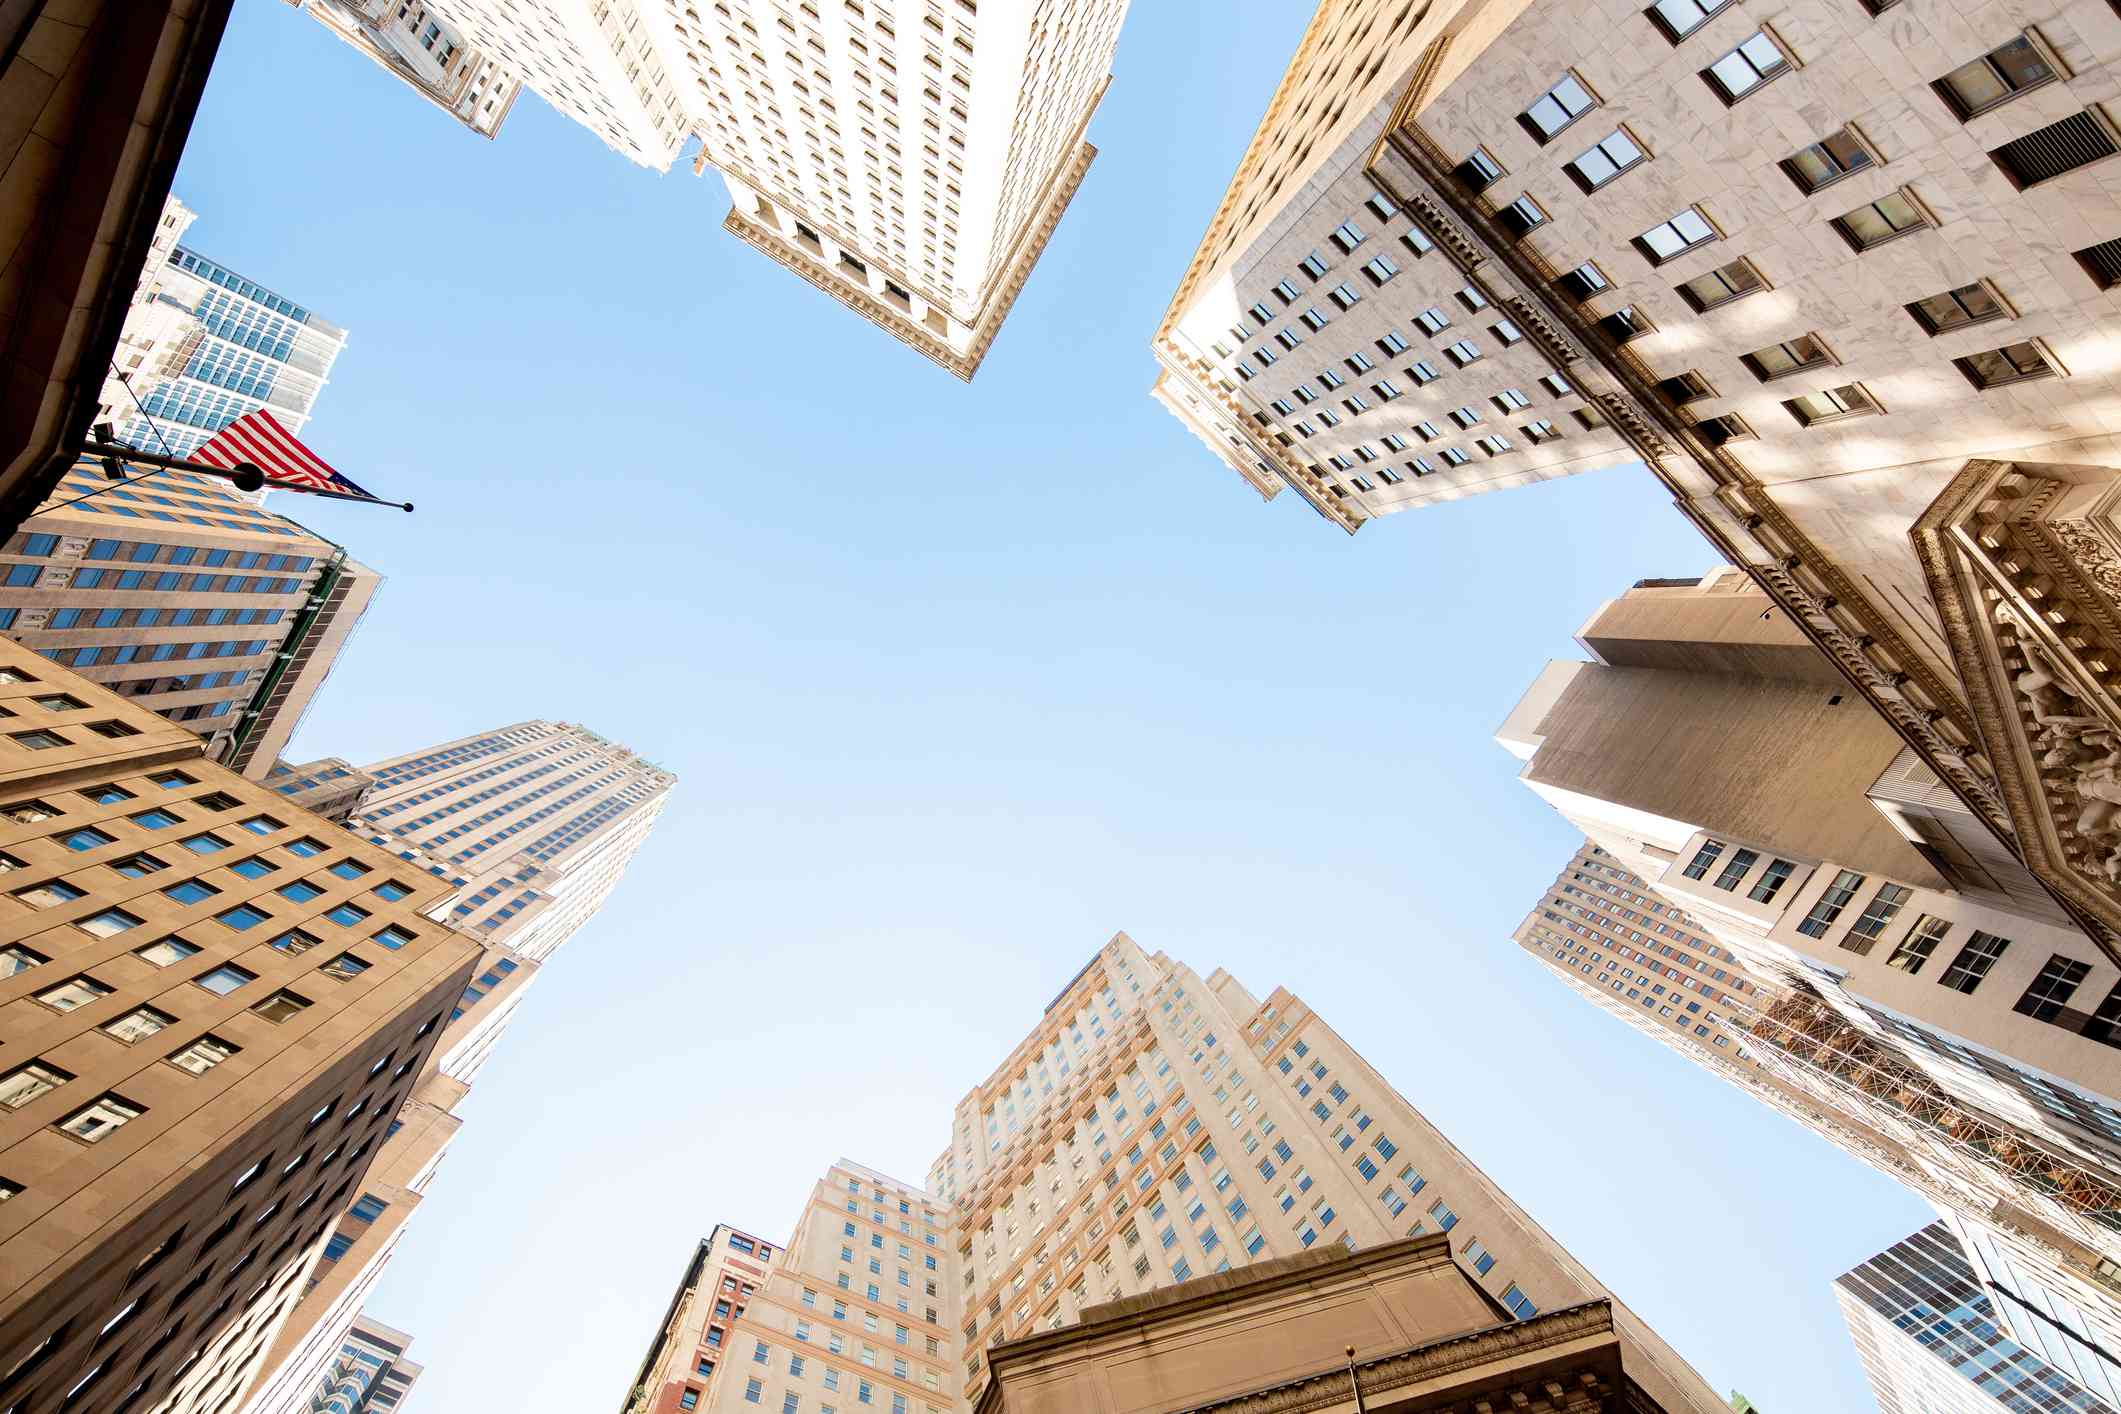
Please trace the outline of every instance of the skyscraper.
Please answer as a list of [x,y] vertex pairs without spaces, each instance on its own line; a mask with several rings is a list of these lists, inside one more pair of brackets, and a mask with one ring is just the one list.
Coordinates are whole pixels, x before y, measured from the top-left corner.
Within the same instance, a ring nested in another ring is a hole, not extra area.
[[1836,1293],[1882,1414],[1994,1414],[2001,1410],[2050,1410],[2084,1414],[2121,1414],[2120,1409],[2008,1335],[1949,1230],[1936,1222],[1835,1279]]
[[264,407],[293,433],[307,423],[348,332],[305,308],[181,244],[195,214],[171,196],[120,336],[113,379],[102,390],[103,414],[116,424],[120,440],[143,451],[185,457],[234,418]]
[[83,461],[64,479],[56,496],[0,545],[0,633],[200,734],[215,758],[254,778],[263,777],[283,750],[380,585],[380,577],[335,544],[233,490],[226,482],[173,470],[125,485],[110,484],[93,462]]
[[[2014,1259],[2075,1301],[2111,1340],[2121,1335],[2121,1093],[2113,1049],[2121,1043],[2121,975],[2018,863],[2000,849],[1762,595],[1733,570],[1698,581],[1647,581],[1599,611],[1578,635],[1595,662],[1551,663],[1496,735],[1524,764],[1520,778],[1590,837],[1599,863],[1631,874],[1647,891],[1579,887],[1559,899],[1543,958],[1592,994],[1648,1015],[1670,1008],[1737,1038],[1740,1065],[1712,1047],[1681,1048],[2005,1245]],[[1707,932],[1722,955],[1687,965],[1633,940],[1643,918],[1668,918],[1678,909]],[[1740,993],[1700,969],[1734,962],[1750,985]]]
[[961,379],[972,377],[1095,155],[1084,135],[1105,88],[1127,0],[1052,0],[978,8],[968,0],[859,0],[845,4],[769,6],[762,0],[725,0],[707,12],[675,0],[421,0],[420,8],[636,163],[664,170],[696,139],[696,170],[719,169],[733,198],[724,229]]
[[477,959],[476,945],[422,916],[444,890],[434,879],[204,758],[200,738],[10,643],[0,642],[0,690],[13,731],[0,736],[0,928],[0,1399],[23,1414],[124,1407],[202,1414],[227,1407],[252,1376],[294,1304],[339,1212],[363,1193],[392,1117],[426,1065]]
[[1408,507],[1630,460],[1647,464],[1697,527],[1811,637],[2002,852],[2018,857],[2113,961],[2121,962],[2121,818],[2105,743],[2121,732],[2114,455],[2105,421],[2121,275],[2121,198],[2110,182],[2121,136],[2106,100],[2121,42],[2106,19],[2058,2],[1969,14],[1929,0],[1840,5],[1801,28],[1772,4],[1666,0],[1615,16],[1561,0],[1525,4],[1322,2],[1154,338],[1161,400],[1263,496],[1290,486],[1344,530]]
[[356,1319],[307,1409],[313,1414],[386,1414],[399,1408],[424,1367],[405,1358],[412,1337],[363,1315]]
[[512,107],[521,84],[514,73],[466,42],[454,27],[430,12],[424,3],[408,5],[401,0],[287,0],[472,132],[490,139],[496,136]]
[[[1443,1250],[1501,1322],[1610,1295],[1296,996],[1280,988],[1262,1003],[1220,969],[1206,977],[1119,934],[1067,983],[1023,1042],[957,1105],[947,1146],[918,1186],[842,1159],[817,1184],[784,1252],[762,1258],[751,1236],[719,1228],[692,1271],[629,1398],[631,1408],[736,1410],[761,1402],[796,1407],[878,1405],[904,1411],[969,1409],[986,1396],[994,1347],[1083,1321],[1086,1309],[1336,1242],[1363,1252],[1408,1237],[1447,1235]],[[1643,1354],[1634,1378],[1665,1408],[1708,1412],[1726,1407],[1654,1333],[1616,1300],[1612,1321]]]
[[[347,828],[448,887],[428,913],[483,943],[479,964],[454,1001],[430,1069],[404,1105],[363,1192],[370,1203],[346,1208],[295,1311],[243,1407],[251,1414],[289,1414],[303,1409],[396,1247],[461,1122],[453,1111],[487,1061],[544,962],[601,908],[663,809],[676,778],[627,749],[577,725],[531,720],[397,756],[351,773],[368,784]],[[280,789],[299,800],[337,784],[328,764],[289,771]]]

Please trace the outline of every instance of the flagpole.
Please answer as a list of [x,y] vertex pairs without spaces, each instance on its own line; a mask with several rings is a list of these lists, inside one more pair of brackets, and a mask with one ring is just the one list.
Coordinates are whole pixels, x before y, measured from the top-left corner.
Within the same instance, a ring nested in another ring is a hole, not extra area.
[[180,470],[231,482],[241,490],[254,491],[268,487],[337,500],[396,507],[407,512],[415,510],[411,502],[393,502],[374,497],[312,487],[269,478],[253,463],[240,463],[234,468],[225,468],[150,452],[124,445],[92,440],[84,442],[82,453],[155,467],[159,470]]

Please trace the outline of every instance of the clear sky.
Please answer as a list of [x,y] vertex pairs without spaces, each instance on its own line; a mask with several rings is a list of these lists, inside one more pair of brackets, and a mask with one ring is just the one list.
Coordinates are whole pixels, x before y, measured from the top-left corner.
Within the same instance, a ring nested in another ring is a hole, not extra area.
[[678,793],[611,904],[553,961],[461,1111],[466,1121],[369,1309],[415,1334],[415,1414],[614,1414],[695,1241],[721,1219],[778,1239],[825,1168],[841,1154],[917,1183],[947,1139],[952,1107],[1034,1024],[1044,1003],[1116,929],[1197,967],[1299,992],[1464,1150],[1704,1372],[1777,1414],[1869,1407],[1829,1280],[1926,1221],[1914,1197],[1574,996],[1507,937],[1576,843],[1490,736],[1545,659],[1572,653],[1574,627],[1637,578],[1702,572],[1714,556],[1639,467],[1410,512],[1344,537],[1288,494],[1266,505],[1151,400],[1148,340],[1309,14],[1297,0],[1136,0],[1092,137],[1102,151],[976,380],[963,386],[719,230],[728,199],[717,177],[639,170],[527,94],[493,143],[469,134],[279,0],[238,6],[175,188],[200,214],[189,243],[352,331],[307,440],[375,493],[419,502],[416,514],[274,498],[389,578],[296,740],[297,752],[371,760],[531,716],[581,721],[675,770]]

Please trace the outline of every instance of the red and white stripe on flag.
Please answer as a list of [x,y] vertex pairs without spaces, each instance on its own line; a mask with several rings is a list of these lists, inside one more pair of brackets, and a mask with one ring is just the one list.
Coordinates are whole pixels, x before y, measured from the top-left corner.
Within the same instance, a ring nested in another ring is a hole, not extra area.
[[192,454],[191,460],[228,470],[241,462],[255,463],[269,480],[324,490],[343,490],[347,485],[331,466],[320,459],[263,408],[235,418]]

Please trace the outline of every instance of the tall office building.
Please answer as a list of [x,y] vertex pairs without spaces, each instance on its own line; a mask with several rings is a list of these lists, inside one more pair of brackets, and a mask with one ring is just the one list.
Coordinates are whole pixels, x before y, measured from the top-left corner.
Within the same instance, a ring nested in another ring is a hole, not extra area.
[[[67,475],[54,498],[0,545],[0,633],[200,734],[215,758],[257,779],[278,759],[382,581],[335,544],[239,494],[225,482],[174,470],[113,486],[92,461],[82,461]],[[94,492],[94,498],[70,506],[61,503]]]
[[[1179,1409],[1211,1414],[1343,1407],[1448,1413],[1510,1409],[1529,1414],[1661,1414],[1677,1409],[1643,1386],[1650,1357],[1623,1327],[1610,1300],[1596,1299],[1528,1316],[1506,1311],[1453,1256],[1450,1236],[1433,1232],[1354,1250],[1335,1243],[1084,1308],[1073,1321],[996,1347],[981,1408],[990,1414],[1057,1409]],[[768,1295],[775,1250],[732,1228],[721,1226],[695,1251],[619,1414],[683,1414],[713,1400],[717,1370],[726,1358],[736,1367],[720,1381],[752,1403],[802,1414],[811,1367],[818,1364],[819,1410],[836,1410],[845,1399],[910,1411],[916,1403],[892,1380],[830,1362],[849,1338],[801,1320],[790,1348],[755,1343],[748,1363],[741,1349],[705,1344],[709,1332]],[[877,1202],[875,1182],[864,1192],[865,1170],[841,1162],[849,1192]],[[1752,1408],[1736,1396],[1716,1410]]]
[[[768,1262],[719,1231],[690,1280],[699,1297],[681,1314],[682,1292],[629,1396],[629,1407],[654,1410],[883,1405],[903,1411],[967,1410],[988,1398],[994,1352],[1084,1321],[1087,1309],[1335,1243],[1363,1252],[1409,1237],[1447,1235],[1438,1255],[1456,1261],[1480,1304],[1502,1321],[1612,1298],[1597,1281],[1299,999],[1281,988],[1261,1002],[1220,969],[1206,977],[1119,934],[1071,979],[1011,1055],[957,1104],[946,1147],[918,1186],[842,1160],[818,1181],[784,1251]],[[1611,1318],[1642,1355],[1633,1377],[1663,1408],[1706,1412],[1727,1407],[1640,1319],[1614,1301]]]
[[[347,828],[448,887],[428,915],[457,927],[484,945],[477,969],[455,1000],[428,1072],[405,1104],[364,1191],[371,1203],[344,1211],[302,1298],[244,1407],[251,1414],[295,1414],[311,1395],[394,1252],[461,1122],[455,1112],[544,964],[603,905],[662,811],[676,778],[633,752],[577,725],[529,720],[385,760],[352,773],[368,784]],[[279,788],[298,800],[344,782],[327,762],[291,769]]]
[[477,961],[477,946],[424,916],[444,891],[440,882],[203,757],[199,737],[10,643],[0,643],[0,701],[14,730],[0,736],[0,1173],[0,1401],[22,1414],[121,1407],[204,1414],[225,1408],[251,1378],[297,1300],[338,1213],[362,1196],[392,1118],[422,1072]]
[[[1754,1064],[1717,1070],[1994,1238],[2084,1311],[2121,1349],[2121,1025],[2121,975],[2018,863],[1995,846],[1962,804],[1922,770],[1889,726],[1854,697],[1802,634],[1734,569],[1698,581],[1649,581],[1604,607],[1578,634],[1594,661],[1550,664],[1497,734],[1524,764],[1520,776],[1668,911],[1680,909],[1761,989],[1739,994],[1747,1009],[1711,1009],[1692,966],[1675,981],[1665,959],[1612,932],[1572,933],[1548,959],[1610,999],[1614,982],[1643,995],[1622,1002],[1643,1012],[1700,1004],[1704,1021],[1734,1034]],[[1602,888],[1561,897],[1609,920],[1622,904]]]
[[363,1315],[355,1321],[305,1409],[307,1414],[386,1414],[399,1409],[424,1367],[405,1358],[412,1337]]
[[421,3],[408,4],[401,0],[286,0],[478,136],[494,138],[511,110],[521,85],[516,74],[465,41],[460,32]]
[[698,172],[710,164],[722,173],[733,201],[724,228],[957,377],[971,379],[1095,155],[1084,134],[1105,89],[1127,0],[1023,0],[980,10],[969,0],[865,0],[831,4],[725,0],[703,11],[685,0],[422,0],[420,7],[636,163],[664,170],[696,139]]
[[145,451],[185,457],[237,416],[265,407],[290,431],[298,433],[310,417],[348,332],[300,305],[224,267],[181,242],[197,215],[173,196],[167,201],[114,353],[112,375],[103,385],[100,416],[114,424],[120,441]]
[[2069,1411],[2073,1414],[2121,1414],[2120,1407],[2009,1336],[1950,1231],[1936,1222],[1835,1279],[1836,1293],[1882,1414],[1996,1414],[2000,1411]]
[[1155,336],[1160,398],[1262,495],[1290,485],[1342,528],[1414,505],[1628,460],[1644,461],[1721,552],[1748,571],[1895,728],[1927,771],[2121,962],[2121,824],[2106,746],[2121,730],[2121,581],[2109,348],[2121,308],[2121,195],[2108,162],[2121,148],[2109,102],[2121,30],[2112,14],[2054,2],[1971,12],[1934,0],[1839,4],[1801,24],[1757,0],[1664,0],[1616,16],[1564,0],[1455,0],[1423,6],[1324,0]]

